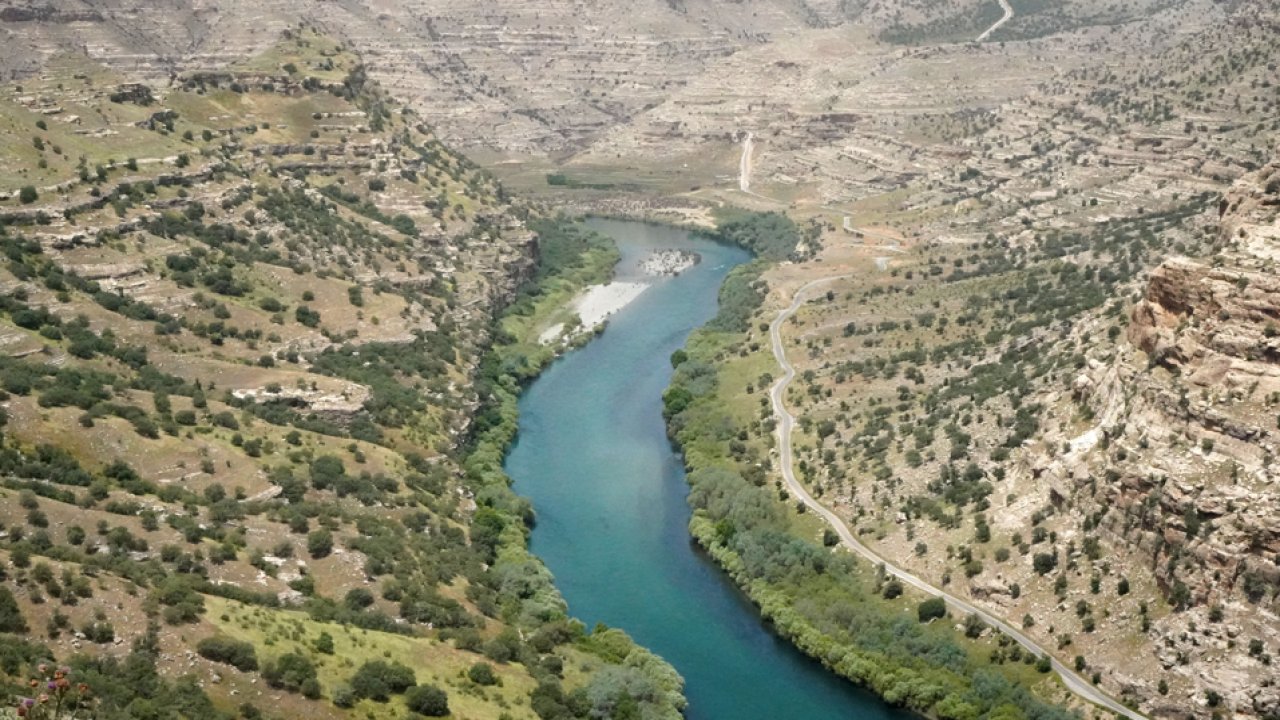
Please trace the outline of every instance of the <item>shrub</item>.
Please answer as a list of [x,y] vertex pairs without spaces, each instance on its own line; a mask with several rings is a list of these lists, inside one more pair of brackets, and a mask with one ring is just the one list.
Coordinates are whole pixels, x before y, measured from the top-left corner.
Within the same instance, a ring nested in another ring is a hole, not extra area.
[[38,193],[35,187],[31,185],[26,185],[21,188],[19,194],[19,201],[23,204],[29,204],[36,201],[38,198]]
[[927,622],[937,618],[942,618],[946,616],[947,612],[945,601],[940,597],[935,597],[926,600],[920,603],[917,609],[919,622]]
[[320,313],[305,305],[300,305],[295,310],[295,319],[305,326],[313,328],[318,327],[320,323]]
[[212,661],[231,665],[241,671],[246,672],[257,670],[259,666],[254,646],[250,643],[238,641],[224,637],[212,637],[201,640],[197,645],[197,651],[203,657]]
[[401,693],[415,685],[416,681],[413,670],[399,663],[388,663],[374,659],[363,664],[352,677],[349,683],[353,692],[357,697],[371,699],[378,702],[386,702],[391,694]]
[[335,651],[333,637],[328,632],[321,632],[314,644],[315,649],[320,653],[332,655]]
[[987,626],[976,613],[970,613],[965,619],[963,624],[966,637],[973,638],[979,638]]
[[480,685],[489,686],[496,684],[497,679],[492,666],[487,663],[479,662],[471,666],[468,671],[468,677],[474,682]]
[[164,617],[169,624],[177,625],[196,621],[204,610],[203,597],[191,587],[187,580],[177,576],[170,576],[160,583],[151,594],[156,601],[165,606]]
[[359,699],[348,684],[340,684],[333,689],[332,694],[332,700],[334,705],[340,708],[352,708]]
[[374,603],[375,599],[373,595],[368,589],[356,587],[348,591],[344,597],[344,604],[349,608],[353,610],[360,610],[369,607]]
[[314,666],[308,658],[302,655],[294,653],[288,653],[265,665],[262,671],[262,675],[269,685],[274,688],[281,688],[294,692],[299,692],[308,681],[316,683],[316,671]]
[[[433,686],[424,685],[411,688],[406,695],[406,704],[409,710],[429,717],[442,717],[450,714],[447,695],[443,690]],[[478,664],[472,670],[484,664]]]
[[309,533],[307,537],[307,543],[308,551],[312,558],[319,559],[327,556],[332,552],[334,543],[331,532],[322,528]]
[[884,586],[882,593],[883,597],[887,599],[893,599],[902,595],[904,590],[902,583],[897,579],[895,578],[888,581]]
[[82,634],[91,642],[99,644],[105,644],[113,642],[115,638],[114,628],[110,623],[104,622],[93,622],[85,624],[81,629]]
[[27,632],[28,627],[15,599],[8,587],[0,586],[0,632],[20,634]]
[[1033,566],[1036,572],[1041,575],[1045,575],[1052,571],[1057,566],[1057,559],[1052,553],[1035,553],[1033,560]]

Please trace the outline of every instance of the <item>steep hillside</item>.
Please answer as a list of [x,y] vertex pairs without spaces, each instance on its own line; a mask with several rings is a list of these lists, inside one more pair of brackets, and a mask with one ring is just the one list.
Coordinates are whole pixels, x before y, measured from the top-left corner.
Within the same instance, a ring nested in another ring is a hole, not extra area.
[[[1157,718],[1274,715],[1275,500],[1268,449],[1275,424],[1269,336],[1273,169],[1252,175],[1275,151],[1275,8],[1266,2],[1218,4],[1189,19],[1186,6],[1165,8],[1151,18],[1180,32],[1161,39],[1135,24],[992,48],[932,47],[879,66],[784,67],[781,46],[740,53],[725,62],[747,64],[751,55],[800,97],[838,76],[836,108],[860,108],[843,117],[831,109],[800,132],[795,117],[772,114],[752,142],[750,196],[734,189],[702,194],[790,212],[824,228],[764,276],[768,298],[733,341],[713,352],[715,384],[699,379],[737,435],[703,419],[707,441],[733,436],[725,461],[803,516],[806,508],[781,484],[775,415],[765,394],[782,372],[770,349],[769,326],[795,301],[800,309],[780,327],[784,352],[799,373],[783,400],[797,418],[794,473],[880,557],[1017,627],[1089,686]],[[1008,649],[1005,634],[965,623],[989,643],[992,664],[1027,658]],[[735,86],[740,108],[756,108],[771,82]],[[929,104],[941,96],[987,106],[950,116]],[[699,537],[718,550],[740,544],[731,533],[703,529]],[[712,525],[735,512],[727,502],[697,507]],[[830,599],[779,604],[812,619]],[[1029,59],[1051,47],[1058,70],[1047,74]],[[845,639],[838,627],[801,642],[819,647]],[[841,544],[817,522],[807,528],[811,541]],[[830,44],[810,50],[835,56],[846,44],[829,34]],[[855,665],[851,673],[874,685],[886,679]],[[1033,86],[991,88],[1015,73]],[[685,447],[704,448],[675,417]],[[922,96],[901,92],[913,82],[933,89]],[[1150,43],[1119,52],[1116,38]],[[819,177],[818,200],[799,179]],[[1088,61],[1087,52],[1103,52],[1111,63]],[[865,598],[851,582],[844,598]],[[632,142],[626,128],[608,141]]]
[[[988,232],[960,235],[948,216],[930,217],[905,201],[884,216],[918,222],[909,235],[893,225],[827,227],[813,261],[781,266],[766,273],[771,299],[741,340],[719,356],[720,397],[744,428],[737,454],[747,465],[767,457],[776,469],[773,414],[761,393],[780,373],[768,350],[767,323],[803,289],[801,309],[782,328],[785,351],[800,372],[785,401],[799,417],[795,470],[808,487],[881,556],[1011,622],[1103,691],[1156,717],[1210,717],[1223,710],[1260,718],[1274,714],[1274,645],[1277,592],[1274,481],[1269,477],[1276,425],[1273,357],[1274,311],[1275,169],[1245,177],[1219,204],[1217,193],[1187,191],[1213,182],[1204,176],[1178,192],[1145,194],[1131,210],[1111,197],[1110,218],[1094,214],[1092,201],[1066,200],[1081,212],[1018,212],[1017,222],[972,223]],[[998,208],[998,194],[976,197]],[[1011,202],[1028,197],[1009,189]]]
[[[88,682],[98,717],[402,717],[404,712],[477,718],[577,717],[621,704],[652,717],[675,717],[683,701],[675,672],[615,630],[587,631],[569,618],[546,570],[523,549],[531,512],[501,477],[472,471],[467,444],[483,399],[476,388],[498,314],[518,298],[527,305],[541,282],[575,282],[609,267],[607,248],[561,230],[539,238],[525,223],[531,209],[512,202],[495,180],[443,145],[419,116],[385,96],[342,42],[295,28],[263,54],[212,70],[187,70],[164,84],[138,84],[71,55],[0,93],[0,145],[8,162],[0,171],[0,430],[0,676],[6,696],[19,691],[45,658],[71,663],[73,680]],[[539,267],[542,251],[558,259]]]

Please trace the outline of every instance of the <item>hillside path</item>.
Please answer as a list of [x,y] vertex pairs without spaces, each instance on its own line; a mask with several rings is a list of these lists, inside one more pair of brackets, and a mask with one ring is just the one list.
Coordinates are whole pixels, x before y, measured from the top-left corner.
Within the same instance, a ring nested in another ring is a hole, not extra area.
[[748,130],[743,141],[739,172],[739,189],[745,193],[750,193],[750,179],[752,158],[754,146],[753,134]]

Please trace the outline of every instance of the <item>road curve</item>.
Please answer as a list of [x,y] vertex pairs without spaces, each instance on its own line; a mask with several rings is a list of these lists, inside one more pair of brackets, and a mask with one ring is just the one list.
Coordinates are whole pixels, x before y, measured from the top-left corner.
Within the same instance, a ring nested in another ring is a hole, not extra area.
[[887,573],[928,594],[942,598],[952,610],[965,614],[975,614],[989,625],[998,629],[1035,654],[1049,657],[1054,671],[1058,673],[1067,688],[1083,699],[1131,720],[1148,720],[1145,716],[1122,705],[1064,665],[1031,639],[1001,619],[966,601],[934,587],[918,577],[892,564],[861,543],[842,519],[815,499],[796,478],[793,471],[792,434],[795,418],[785,407],[785,391],[797,373],[786,356],[781,334],[782,325],[805,303],[805,292],[814,287],[848,276],[847,274],[813,280],[797,290],[790,305],[779,313],[769,327],[773,353],[784,374],[770,388],[770,399],[776,419],[780,466],[788,492],[799,499],[812,511],[828,522],[838,534],[844,546],[876,565],[883,565]]
[[988,37],[1015,16],[1013,9],[1007,0],[998,0],[1003,12],[1003,16],[977,38],[976,42],[984,42]]

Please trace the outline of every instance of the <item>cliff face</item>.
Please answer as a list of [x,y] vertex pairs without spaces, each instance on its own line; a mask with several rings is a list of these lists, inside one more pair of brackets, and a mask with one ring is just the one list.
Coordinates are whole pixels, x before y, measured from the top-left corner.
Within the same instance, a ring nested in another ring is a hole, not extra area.
[[[1130,313],[1127,331],[1114,343],[1085,341],[1087,358],[1069,386],[1051,381],[1034,397],[1045,410],[1037,439],[1023,446],[1010,486],[1039,500],[1034,506],[1057,518],[1060,538],[1100,543],[1093,571],[1126,577],[1126,597],[1105,600],[1107,643],[1077,636],[1074,644],[1093,667],[1106,668],[1102,685],[1119,696],[1137,699],[1144,712],[1160,718],[1209,717],[1225,708],[1240,717],[1271,717],[1280,711],[1280,694],[1272,658],[1280,632],[1280,429],[1280,275],[1280,164],[1273,164],[1237,182],[1221,201],[1212,248],[1202,260],[1175,256],[1154,268]],[[1031,589],[1037,621],[1061,620],[1050,613],[1081,598],[1092,603],[1097,593],[1048,600],[1026,575],[1013,577]],[[1098,332],[1095,317],[1073,329],[1073,338]],[[1068,577],[1082,557],[1068,549]],[[1126,603],[1136,595],[1147,609],[1137,613]],[[1125,645],[1123,653],[1108,647],[1112,642]]]
[[[1235,578],[1246,572],[1260,573],[1274,583],[1280,580],[1280,571],[1274,561],[1280,551],[1280,493],[1276,489],[1275,457],[1280,446],[1276,410],[1280,392],[1280,281],[1275,265],[1280,249],[1280,164],[1273,164],[1237,184],[1221,203],[1221,252],[1209,260],[1172,259],[1153,271],[1144,299],[1134,307],[1129,336],[1134,345],[1145,353],[1153,364],[1170,372],[1162,383],[1152,374],[1138,374],[1136,407],[1146,412],[1153,421],[1182,429],[1183,436],[1196,443],[1207,458],[1215,454],[1230,464],[1233,482],[1226,488],[1205,484],[1196,489],[1195,508],[1206,517],[1226,519],[1234,532],[1218,533],[1209,554],[1219,556]],[[1239,476],[1251,477],[1263,486],[1263,492],[1243,492]]]
[[[1099,490],[1099,508],[1113,508],[1102,527],[1138,555],[1145,556],[1158,583],[1171,602],[1188,610],[1156,622],[1157,652],[1166,668],[1188,676],[1196,686],[1224,694],[1238,710],[1266,716],[1280,710],[1280,693],[1266,677],[1275,678],[1254,640],[1277,637],[1280,627],[1275,611],[1280,572],[1280,432],[1280,281],[1275,271],[1280,252],[1280,164],[1273,164],[1241,180],[1221,201],[1219,251],[1207,259],[1170,258],[1152,273],[1143,298],[1133,307],[1128,337],[1134,349],[1087,383],[1090,405],[1115,419],[1102,428],[1108,441],[1101,450],[1108,480]],[[1184,626],[1200,620],[1204,637],[1189,635]]]
[[1153,271],[1144,300],[1134,308],[1130,337],[1133,343],[1166,367],[1190,372],[1192,383],[1208,384],[1232,377],[1232,382],[1275,376],[1280,354],[1280,279],[1275,272],[1275,263],[1280,254],[1280,231],[1275,223],[1280,209],[1280,165],[1272,165],[1239,183],[1221,202],[1223,254],[1206,262],[1181,258],[1171,259]]

